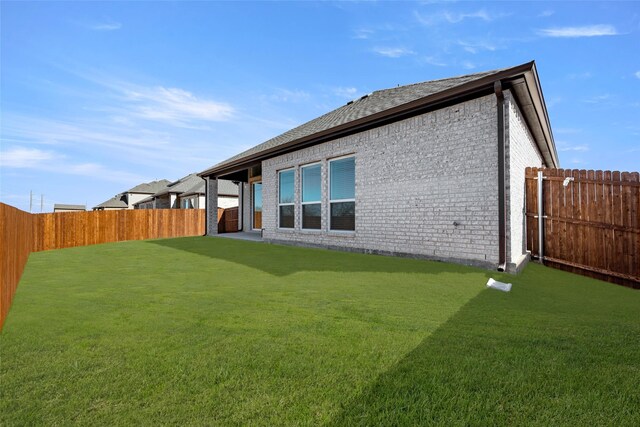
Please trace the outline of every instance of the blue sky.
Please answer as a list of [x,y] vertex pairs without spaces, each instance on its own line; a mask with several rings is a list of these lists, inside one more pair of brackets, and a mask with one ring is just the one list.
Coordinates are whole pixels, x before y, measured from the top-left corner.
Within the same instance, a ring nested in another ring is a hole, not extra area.
[[56,203],[97,204],[141,182],[164,178],[172,180],[205,168],[373,90],[515,65],[536,60],[562,167],[566,168],[640,170],[640,2],[502,2],[496,3],[462,2],[249,3],[173,2],[1,2],[0,179],[0,201],[28,210],[30,189],[34,192],[34,211],[39,211],[40,194],[44,194],[46,212]]

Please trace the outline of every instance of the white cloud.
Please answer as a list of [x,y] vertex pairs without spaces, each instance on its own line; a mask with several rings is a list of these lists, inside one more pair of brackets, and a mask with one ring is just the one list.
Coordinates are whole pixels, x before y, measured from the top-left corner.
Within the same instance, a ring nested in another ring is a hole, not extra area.
[[559,142],[557,143],[558,151],[565,152],[571,151],[576,152],[585,152],[590,150],[589,146],[584,144],[580,145],[572,145],[568,143]]
[[124,90],[125,97],[133,106],[139,117],[151,120],[168,121],[178,124],[184,124],[194,121],[225,121],[230,119],[234,112],[234,108],[225,103],[201,99],[189,92],[178,88],[167,88],[160,86],[152,88],[140,87]]
[[392,58],[397,58],[401,57],[415,54],[415,52],[409,49],[402,47],[377,47],[373,49],[376,54],[387,57]]
[[309,93],[302,90],[297,90],[281,89],[283,88],[275,90],[277,91],[269,97],[272,100],[280,102],[298,102],[305,101],[309,100],[311,96]]
[[434,56],[429,56],[421,58],[421,62],[422,61],[427,64],[442,67],[449,65],[446,62],[439,58]]
[[562,102],[563,102],[563,98],[559,96],[551,96],[547,98],[546,99],[546,104],[549,108],[553,108],[554,107]]
[[52,151],[47,151],[34,148],[17,147],[15,148],[11,148],[0,153],[0,166],[8,168],[23,168],[36,167],[45,162],[53,160],[57,157]]
[[579,73],[571,73],[566,77],[571,80],[581,80],[588,79],[592,77],[592,74],[589,72],[581,72]]
[[485,41],[474,41],[470,42],[466,41],[458,41],[457,44],[461,46],[464,50],[470,53],[475,54],[481,51],[496,51],[498,48],[498,46],[492,43]]
[[582,132],[582,130],[577,128],[555,128],[554,131],[554,133],[559,134],[578,134]]
[[374,34],[374,30],[363,28],[358,29],[354,30],[354,33],[353,38],[355,39],[359,39],[364,40],[368,39]]
[[638,71],[634,73],[634,76],[639,79],[640,79],[640,71]]
[[[112,107],[103,112],[109,113],[111,117],[118,117],[122,121],[137,119],[151,120],[184,128],[202,128],[202,124],[206,122],[220,122],[232,120],[236,111],[229,103],[204,98],[184,89],[162,85],[152,86],[146,86],[117,79],[102,71],[95,70],[83,71],[61,67],[66,71],[87,81],[109,90],[107,93],[95,93],[93,98],[99,97],[103,100],[118,101],[109,103]],[[100,104],[105,105],[106,101]]]
[[335,87],[337,88],[333,88],[333,92],[336,96],[349,99],[353,99],[356,96],[357,92],[357,88],[353,87]]
[[554,15],[555,11],[551,10],[545,10],[538,14],[538,17],[548,17]]
[[89,24],[89,28],[96,31],[111,31],[118,30],[122,28],[122,24],[121,23],[113,22],[103,22],[105,23],[101,23],[90,25]]
[[472,69],[476,68],[476,65],[473,63],[469,61],[462,61],[461,65],[466,69]]
[[0,153],[0,164],[3,168],[12,169],[32,169],[43,172],[91,177],[99,180],[123,183],[127,183],[144,181],[144,178],[137,174],[132,173],[109,168],[99,164],[87,162],[83,163],[74,163],[67,160],[65,155],[52,151],[47,151],[34,148],[20,147],[14,147]]
[[611,95],[607,93],[607,94],[600,95],[585,99],[583,102],[593,104],[597,104],[609,102],[611,101],[612,97]]
[[444,12],[444,16],[447,21],[451,23],[457,23],[462,21],[466,19],[479,19],[484,21],[489,22],[495,19],[488,13],[483,9],[475,12],[465,13],[458,13]]
[[504,16],[507,14],[492,14],[483,9],[481,9],[474,12],[455,12],[445,11],[427,14],[414,11],[414,15],[418,22],[426,26],[432,26],[443,22],[451,24],[456,24],[468,19],[475,19],[487,22],[491,22]]
[[570,38],[587,37],[606,36],[610,36],[619,34],[614,26],[610,25],[589,25],[591,26],[568,27],[557,27],[538,30],[538,34],[544,36],[549,37]]

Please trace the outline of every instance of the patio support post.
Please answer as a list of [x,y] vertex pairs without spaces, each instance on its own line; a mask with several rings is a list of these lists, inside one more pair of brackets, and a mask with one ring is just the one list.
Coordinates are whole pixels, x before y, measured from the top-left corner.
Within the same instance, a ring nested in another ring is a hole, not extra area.
[[218,209],[218,181],[216,177],[207,176],[206,181],[207,182],[206,189],[206,229],[207,235],[218,235],[218,219],[217,215]]

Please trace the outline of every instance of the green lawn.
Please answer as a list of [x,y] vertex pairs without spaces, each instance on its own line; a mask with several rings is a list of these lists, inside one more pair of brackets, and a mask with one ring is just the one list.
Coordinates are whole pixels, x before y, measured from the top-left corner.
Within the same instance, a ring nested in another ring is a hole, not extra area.
[[[419,425],[640,425],[640,292],[532,264],[518,277],[450,264],[199,237],[102,245],[32,253],[0,339],[0,425],[134,425],[138,424],[215,425]],[[488,276],[515,283],[511,294],[485,289]]]

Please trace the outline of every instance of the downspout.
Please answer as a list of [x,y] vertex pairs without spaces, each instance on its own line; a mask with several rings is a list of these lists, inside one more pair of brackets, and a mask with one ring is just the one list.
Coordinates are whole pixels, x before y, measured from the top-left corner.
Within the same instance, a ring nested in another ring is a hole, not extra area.
[[209,195],[209,177],[208,175],[205,179],[205,225],[204,236],[208,236],[209,209],[209,205],[208,201]]
[[498,271],[506,271],[506,210],[505,171],[505,150],[504,97],[501,83],[499,80],[494,83],[494,89],[496,96],[497,108],[498,166],[498,204],[499,214],[498,218],[499,236],[499,252]]
[[237,182],[238,188],[238,227],[237,227],[239,232],[242,232],[244,224],[243,225],[244,205],[244,183],[242,182]]

